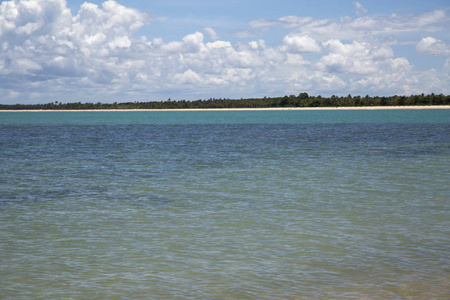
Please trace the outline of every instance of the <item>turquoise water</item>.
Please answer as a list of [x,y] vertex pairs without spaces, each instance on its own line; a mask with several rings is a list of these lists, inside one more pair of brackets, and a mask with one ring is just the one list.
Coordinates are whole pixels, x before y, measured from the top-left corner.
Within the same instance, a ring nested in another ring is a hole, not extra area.
[[449,122],[449,109],[426,109],[424,110],[371,110],[360,110],[356,112],[354,110],[322,111],[219,111],[158,111],[154,112],[148,111],[98,111],[76,112],[71,111],[63,112],[58,111],[28,112],[0,112],[0,124],[11,125],[15,124],[20,125],[31,124],[38,125],[97,125],[118,124],[133,125],[137,124],[162,125],[177,124],[181,125],[194,124],[311,124],[360,123],[433,123],[437,124]]
[[382,110],[378,111],[243,111],[171,112],[0,112],[0,299],[121,299],[448,299],[450,295],[450,174],[450,110]]

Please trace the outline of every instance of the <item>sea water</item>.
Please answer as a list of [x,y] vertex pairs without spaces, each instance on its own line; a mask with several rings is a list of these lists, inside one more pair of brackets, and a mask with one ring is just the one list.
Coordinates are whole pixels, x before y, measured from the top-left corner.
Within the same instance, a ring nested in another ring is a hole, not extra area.
[[1,112],[0,119],[0,299],[449,299],[450,292],[450,110],[363,110],[359,111],[262,111],[138,112]]

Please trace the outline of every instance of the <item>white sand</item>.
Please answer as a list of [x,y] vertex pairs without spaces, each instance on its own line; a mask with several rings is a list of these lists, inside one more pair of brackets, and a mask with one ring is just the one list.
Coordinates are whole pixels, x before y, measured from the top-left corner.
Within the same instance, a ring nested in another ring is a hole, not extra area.
[[116,111],[184,111],[268,111],[291,110],[360,110],[384,110],[407,109],[450,109],[450,105],[432,105],[430,106],[369,106],[347,107],[285,107],[263,108],[211,108],[173,109],[92,109],[84,110],[86,109],[74,110],[0,110],[0,112],[81,112]]

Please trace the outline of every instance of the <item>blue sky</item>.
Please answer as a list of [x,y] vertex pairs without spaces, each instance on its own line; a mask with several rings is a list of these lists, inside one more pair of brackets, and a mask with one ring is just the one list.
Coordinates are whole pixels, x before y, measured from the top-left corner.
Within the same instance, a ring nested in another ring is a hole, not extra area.
[[193,100],[197,99],[278,96],[307,92],[312,95],[381,95],[431,93],[450,94],[450,4],[447,0],[423,1],[384,1],[281,0],[275,1],[259,0],[167,0],[145,1],[141,0],[113,1],[16,0],[0,2],[0,103],[42,103],[54,101],[109,102],[179,99]]

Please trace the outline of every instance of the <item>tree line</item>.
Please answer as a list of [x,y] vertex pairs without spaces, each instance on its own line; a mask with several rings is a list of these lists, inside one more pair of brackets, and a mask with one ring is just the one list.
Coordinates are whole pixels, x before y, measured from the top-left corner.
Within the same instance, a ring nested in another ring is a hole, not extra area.
[[78,110],[115,109],[190,109],[223,108],[255,108],[312,107],[346,107],[379,106],[417,106],[440,105],[450,105],[450,95],[437,94],[402,96],[397,95],[384,97],[374,96],[375,97],[367,96],[363,97],[350,95],[341,97],[333,95],[331,97],[311,96],[304,92],[297,95],[288,95],[281,97],[273,97],[238,99],[219,99],[211,98],[207,100],[180,100],[172,101],[170,98],[166,101],[129,102],[117,103],[103,103],[99,102],[95,103],[84,103],[78,102],[64,103],[56,101],[44,104],[0,104],[0,110]]

